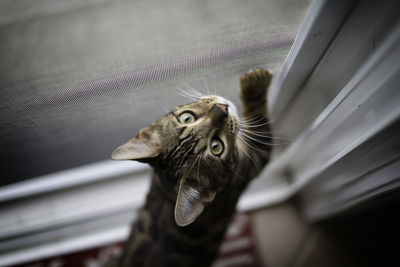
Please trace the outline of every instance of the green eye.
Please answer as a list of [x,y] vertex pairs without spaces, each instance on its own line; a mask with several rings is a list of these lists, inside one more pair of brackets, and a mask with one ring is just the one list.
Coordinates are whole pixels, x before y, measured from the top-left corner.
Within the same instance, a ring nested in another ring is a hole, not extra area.
[[185,124],[189,124],[194,122],[195,121],[195,117],[193,116],[194,115],[188,112],[185,112],[181,114],[178,118],[179,122]]
[[217,156],[221,154],[222,154],[223,150],[224,150],[224,146],[222,142],[221,141],[217,139],[213,139],[210,144],[210,149],[212,153],[213,154]]

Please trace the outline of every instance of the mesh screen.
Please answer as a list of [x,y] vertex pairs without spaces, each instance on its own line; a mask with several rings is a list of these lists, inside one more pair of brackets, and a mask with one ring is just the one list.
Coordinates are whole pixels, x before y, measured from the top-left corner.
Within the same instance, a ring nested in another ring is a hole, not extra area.
[[225,95],[238,105],[238,78],[240,73],[254,67],[266,67],[274,73],[278,72],[294,40],[309,4],[308,0],[287,1],[277,0],[237,0],[183,1],[173,0],[119,1],[97,0],[84,1],[76,0],[22,0],[4,1],[0,2],[0,158],[3,169],[1,184],[7,184],[108,158],[114,148],[135,135],[139,129],[154,121],[174,106],[189,101],[179,95],[179,89],[188,90],[192,87],[205,94],[209,92]]

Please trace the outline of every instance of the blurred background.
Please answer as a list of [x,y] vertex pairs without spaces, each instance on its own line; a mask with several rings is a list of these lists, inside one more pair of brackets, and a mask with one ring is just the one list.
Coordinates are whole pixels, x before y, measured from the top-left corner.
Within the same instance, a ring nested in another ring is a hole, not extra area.
[[250,68],[264,66],[276,73],[280,68],[294,40],[305,14],[309,1],[254,1],[250,3],[242,1],[178,1],[166,2],[156,0],[142,1],[109,1],[101,0],[79,1],[19,1],[1,1],[0,16],[1,35],[0,56],[0,82],[2,96],[1,131],[2,146],[0,159],[7,167],[0,181],[3,185],[86,164],[108,159],[111,151],[124,140],[136,135],[137,131],[160,117],[171,108],[188,100],[180,97],[178,89],[188,90],[192,87],[206,94],[209,89],[238,102],[238,75]]
[[400,42],[400,1],[256,0],[173,1],[78,0],[0,0],[0,160],[2,168],[0,183],[0,266],[99,266],[113,255],[118,254],[148,189],[150,169],[145,165],[134,162],[113,162],[108,159],[113,150],[177,105],[188,102],[179,92],[196,90],[204,94],[219,94],[231,100],[240,108],[238,96],[240,74],[252,68],[268,68],[274,75],[268,101],[274,134],[277,138],[271,162],[243,196],[215,266],[384,266],[395,261],[395,247],[388,244],[399,239],[397,212],[399,200],[400,170],[400,87]]

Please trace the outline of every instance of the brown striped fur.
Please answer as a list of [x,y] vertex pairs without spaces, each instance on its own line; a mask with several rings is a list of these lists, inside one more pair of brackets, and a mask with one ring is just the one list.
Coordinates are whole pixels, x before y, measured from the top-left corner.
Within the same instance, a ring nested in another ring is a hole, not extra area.
[[[266,92],[272,76],[266,70],[256,69],[242,75],[240,81],[240,95],[243,106],[243,120],[258,122],[246,129],[246,124],[240,123],[232,103],[216,96],[208,96],[191,103],[178,107],[147,128],[141,130],[136,137],[113,152],[112,159],[131,159],[149,163],[154,169],[151,186],[146,202],[134,224],[123,255],[118,266],[158,266],[209,266],[214,260],[228,224],[235,211],[235,207],[241,193],[269,159],[271,139],[267,136],[260,136],[260,132],[270,132],[267,120]],[[215,156],[211,151],[211,142],[214,138],[220,140],[224,147],[221,154]],[[188,112],[193,115],[195,120],[187,125],[179,121],[181,114]],[[246,130],[248,135],[258,140],[240,138],[241,130]],[[250,129],[254,134],[249,133]]]

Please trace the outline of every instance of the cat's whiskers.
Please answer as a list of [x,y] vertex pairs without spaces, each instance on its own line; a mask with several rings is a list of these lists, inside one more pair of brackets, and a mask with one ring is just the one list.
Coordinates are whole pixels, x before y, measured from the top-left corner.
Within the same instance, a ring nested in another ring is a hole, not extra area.
[[215,177],[216,174],[214,170],[214,169],[204,157],[201,158],[205,160],[202,162],[205,162],[213,173]]
[[181,92],[179,93],[182,97],[187,98],[194,101],[197,101],[202,98],[201,97],[197,95],[184,90],[180,88],[177,89]]
[[267,145],[271,145],[271,143],[252,137],[244,132],[241,132],[240,135],[246,140],[250,142],[251,141],[253,141],[260,144]]
[[252,131],[245,129],[241,129],[239,130],[243,133],[242,134],[247,136],[252,135],[265,138],[274,139],[285,140],[290,141],[293,140],[289,138],[279,137],[269,135],[265,135],[262,133],[272,133],[270,132],[262,132]]
[[205,95],[196,90],[192,87],[186,82],[185,85],[186,86],[190,89],[191,93],[196,96],[200,99]]
[[[247,149],[243,148],[242,144],[239,142],[237,142],[237,143],[239,147],[246,156],[251,160],[258,172],[260,171],[260,169],[256,162],[255,161],[246,150]],[[243,139],[239,137],[241,140]]]
[[[245,119],[240,122],[240,127],[239,134],[244,140],[245,138],[246,143],[252,143],[252,141],[260,144],[273,146],[276,145],[281,145],[289,143],[293,139],[280,137],[273,135],[273,131],[257,131],[256,127],[262,129],[266,126],[274,122],[274,120],[266,121],[259,124],[260,120],[264,120],[266,118],[255,116],[256,117]],[[278,140],[287,141],[278,143],[274,142],[268,142],[263,139]],[[255,148],[249,144],[248,145]]]
[[198,181],[200,181],[200,168],[201,160],[202,158],[200,153],[198,156],[199,157],[198,164],[198,176],[197,174],[198,178]]
[[240,126],[244,128],[257,128],[271,124],[274,121],[272,120],[270,121],[269,121],[259,124],[246,123],[240,122]]
[[190,100],[194,102],[197,101],[199,100],[197,99],[196,99],[190,96],[182,94],[180,94],[181,96]]
[[[267,142],[261,139],[256,138],[251,136],[248,134],[244,132],[240,132],[241,136],[246,139],[246,140],[250,142],[251,141],[257,142],[257,143],[270,146],[281,145],[283,145],[288,143],[290,142],[273,143]],[[262,136],[260,137],[264,137],[266,136]],[[269,138],[268,136],[267,138]]]
[[[265,119],[265,118],[260,116],[256,116],[254,117],[245,119],[241,119],[240,124],[241,128],[255,128],[260,126],[264,126],[272,123],[276,121],[277,120],[271,120],[266,122],[262,124],[255,124],[258,123],[260,121]],[[251,132],[254,133],[260,133],[274,134],[272,133],[283,131],[280,129],[276,129],[272,131],[259,131],[251,129]],[[246,129],[249,130],[250,132],[250,129]],[[288,139],[291,140],[293,139]]]
[[260,116],[256,116],[251,118],[246,119],[242,119],[241,122],[244,123],[248,124],[249,123],[254,123],[264,119],[264,117]]
[[[224,166],[227,166],[229,170],[234,176],[244,181],[246,181],[246,180],[243,176],[238,174],[230,165],[224,162],[223,161]],[[208,166],[212,169],[210,165],[208,163]],[[237,167],[236,165],[235,167]]]
[[195,160],[191,166],[188,173],[185,175],[186,177],[189,176],[194,166],[201,155],[199,154],[198,154]]
[[238,136],[242,141],[245,145],[251,148],[260,152],[264,152],[265,151],[261,149],[256,147],[250,143],[251,142],[244,137],[245,136],[239,135]]
[[204,79],[206,78],[202,78],[202,80],[204,83],[206,89],[209,95],[213,95],[213,92],[212,94],[209,88],[206,80]]
[[237,173],[235,170],[231,169],[230,170],[234,176],[242,180],[242,181],[246,181],[246,178],[243,176]]
[[241,130],[245,130],[251,133],[266,134],[272,134],[278,131],[258,131],[251,129],[251,130],[249,129],[241,128]]
[[159,103],[160,107],[162,108],[165,113],[168,113],[170,109],[168,109],[161,103]]

